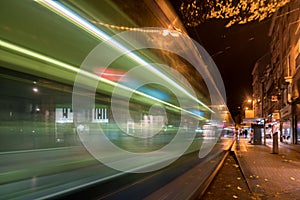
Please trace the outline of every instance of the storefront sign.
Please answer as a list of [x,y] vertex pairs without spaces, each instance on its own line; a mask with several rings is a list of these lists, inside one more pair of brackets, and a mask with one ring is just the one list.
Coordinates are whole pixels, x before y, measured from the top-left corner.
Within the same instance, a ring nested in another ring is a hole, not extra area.
[[272,119],[279,120],[280,119],[280,115],[279,112],[275,112],[273,113],[272,114]]
[[291,107],[292,106],[288,105],[284,107],[280,110],[281,118],[285,118],[290,116],[291,114]]

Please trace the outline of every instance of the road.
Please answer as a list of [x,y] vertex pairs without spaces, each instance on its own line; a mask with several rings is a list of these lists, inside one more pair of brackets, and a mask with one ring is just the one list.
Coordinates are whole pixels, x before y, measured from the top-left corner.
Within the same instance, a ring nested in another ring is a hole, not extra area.
[[[73,146],[69,147],[23,151],[5,152],[0,153],[0,195],[0,199],[24,199],[43,198],[60,195],[97,184],[116,179],[124,185],[129,184],[121,180],[123,176],[127,176],[129,182],[134,182],[144,176],[149,176],[149,174],[126,174],[122,172],[114,170],[102,164],[92,156],[89,153],[83,146]],[[191,146],[198,146],[203,142],[202,138],[197,138]],[[199,158],[197,158],[198,152],[195,152],[191,157],[199,163]],[[130,137],[126,135],[126,139],[122,140],[124,146],[124,140],[128,140],[125,142],[130,145]],[[224,143],[218,143],[218,149],[222,150]],[[180,160],[181,164],[187,162],[187,160]],[[165,137],[163,141],[168,141]],[[118,159],[120,159],[120,155],[118,155]],[[109,192],[107,190],[102,192]],[[123,186],[115,186],[119,187]]]

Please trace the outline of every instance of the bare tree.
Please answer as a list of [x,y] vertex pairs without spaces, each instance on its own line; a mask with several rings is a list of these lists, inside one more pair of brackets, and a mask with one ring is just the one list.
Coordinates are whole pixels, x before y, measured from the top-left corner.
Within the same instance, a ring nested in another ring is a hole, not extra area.
[[180,9],[181,14],[183,18],[185,24],[190,27],[194,27],[210,19],[226,19],[229,21],[226,27],[230,27],[234,24],[244,24],[256,20],[261,21],[269,17],[278,9],[283,6],[287,4],[291,0],[189,0],[182,2]]

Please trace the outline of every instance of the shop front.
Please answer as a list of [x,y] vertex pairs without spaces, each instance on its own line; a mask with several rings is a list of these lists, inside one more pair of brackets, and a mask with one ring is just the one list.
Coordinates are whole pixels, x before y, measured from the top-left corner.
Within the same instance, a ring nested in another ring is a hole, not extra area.
[[295,125],[296,125],[295,129],[296,127],[296,130],[294,134],[292,134],[293,138],[292,136],[292,144],[300,144],[300,102],[297,102],[296,106],[295,104],[296,110],[295,114],[296,113],[295,119],[296,121]]
[[293,119],[292,121],[294,122],[292,126],[293,126],[291,137],[291,144],[300,144],[300,67],[298,67],[296,71],[294,76],[293,89],[293,96],[291,104],[292,108],[292,115]]
[[292,142],[292,135],[293,131],[292,127],[292,118],[291,105],[287,105],[281,109],[280,112],[281,117],[280,124],[281,128],[280,129],[280,133],[279,138],[280,136],[280,142],[285,142],[283,143],[291,144]]

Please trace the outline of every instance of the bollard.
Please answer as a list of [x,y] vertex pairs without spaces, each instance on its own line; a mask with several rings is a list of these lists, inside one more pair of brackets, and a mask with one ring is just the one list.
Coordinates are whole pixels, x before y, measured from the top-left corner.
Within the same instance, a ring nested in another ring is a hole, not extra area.
[[272,153],[274,154],[278,154],[278,132],[274,132],[276,133],[273,133],[273,144]]

